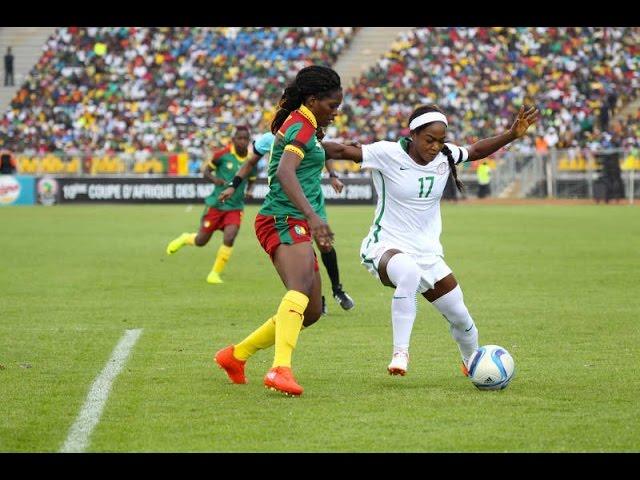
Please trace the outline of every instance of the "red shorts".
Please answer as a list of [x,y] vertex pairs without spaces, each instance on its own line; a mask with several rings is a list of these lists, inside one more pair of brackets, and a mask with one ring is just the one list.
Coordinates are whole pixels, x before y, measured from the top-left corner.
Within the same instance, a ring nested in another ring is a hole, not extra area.
[[[260,244],[273,261],[277,247],[281,244],[288,244],[288,245],[306,242],[311,242],[311,236],[309,227],[306,220],[293,218],[286,216],[269,216],[258,214],[255,220],[255,227],[256,235]],[[314,263],[314,271],[318,271],[318,262],[316,257]]]
[[228,225],[236,225],[240,226],[242,218],[243,212],[242,210],[231,210],[225,211],[210,207],[206,209],[206,210],[201,219],[201,224],[200,231],[210,233],[219,230],[223,230]]

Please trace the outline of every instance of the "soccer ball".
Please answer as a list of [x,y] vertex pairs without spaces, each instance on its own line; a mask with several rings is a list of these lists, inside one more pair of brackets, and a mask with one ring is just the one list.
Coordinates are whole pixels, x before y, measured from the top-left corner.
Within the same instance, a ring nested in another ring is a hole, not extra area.
[[513,377],[515,370],[515,366],[513,358],[505,348],[497,345],[485,345],[477,349],[471,356],[468,363],[469,378],[476,387],[481,390],[500,390],[506,388]]

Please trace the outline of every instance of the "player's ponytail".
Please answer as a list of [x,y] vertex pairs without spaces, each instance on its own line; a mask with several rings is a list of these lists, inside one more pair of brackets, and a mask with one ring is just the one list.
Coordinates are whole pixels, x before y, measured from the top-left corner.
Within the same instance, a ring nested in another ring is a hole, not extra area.
[[458,190],[458,191],[462,192],[464,190],[464,186],[463,182],[459,180],[458,175],[457,168],[451,151],[445,143],[441,151],[447,158],[449,165],[451,171],[456,185]]
[[301,91],[294,82],[285,89],[279,104],[273,120],[271,124],[271,131],[274,135],[282,125],[290,113],[300,107],[303,100]]

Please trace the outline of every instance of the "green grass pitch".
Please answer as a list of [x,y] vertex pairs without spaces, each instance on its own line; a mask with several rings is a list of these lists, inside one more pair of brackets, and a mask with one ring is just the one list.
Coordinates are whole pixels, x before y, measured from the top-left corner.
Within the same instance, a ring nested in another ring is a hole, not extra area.
[[[640,213],[636,207],[445,204],[443,210],[445,259],[461,283],[467,304],[480,330],[480,343],[506,346],[516,361],[516,375],[508,389],[498,392],[480,392],[459,372],[459,354],[445,322],[426,301],[420,300],[412,341],[410,369],[406,377],[390,377],[385,370],[391,354],[390,298],[393,291],[378,284],[358,262],[359,245],[373,219],[373,206],[327,208],[334,231],[343,284],[357,303],[354,311],[344,312],[329,298],[329,315],[301,334],[294,356],[294,373],[306,392],[299,398],[288,398],[264,389],[261,380],[272,362],[273,349],[259,353],[247,364],[248,385],[232,385],[211,360],[216,350],[239,340],[273,314],[285,290],[252,231],[256,207],[249,207],[221,286],[204,282],[222,237],[217,233],[205,249],[185,248],[169,258],[165,253],[166,243],[183,231],[196,231],[201,206],[99,206],[13,207],[0,209],[0,452],[55,452],[60,449],[94,381],[126,329],[144,329],[126,365],[116,380],[101,418],[91,437],[89,452],[636,452],[640,450],[639,372],[640,318]],[[321,265],[325,295],[331,296],[329,282]]]

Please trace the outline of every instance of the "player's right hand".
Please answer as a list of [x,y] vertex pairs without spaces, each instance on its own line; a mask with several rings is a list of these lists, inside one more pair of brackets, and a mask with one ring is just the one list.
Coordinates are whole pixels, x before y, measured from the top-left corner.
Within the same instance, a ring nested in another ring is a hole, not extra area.
[[234,194],[235,190],[233,187],[228,187],[219,195],[218,199],[220,202],[224,202]]
[[309,218],[308,221],[312,236],[321,247],[329,247],[333,242],[334,238],[334,234],[327,223],[319,216],[316,214]]

